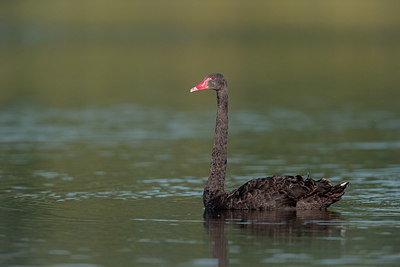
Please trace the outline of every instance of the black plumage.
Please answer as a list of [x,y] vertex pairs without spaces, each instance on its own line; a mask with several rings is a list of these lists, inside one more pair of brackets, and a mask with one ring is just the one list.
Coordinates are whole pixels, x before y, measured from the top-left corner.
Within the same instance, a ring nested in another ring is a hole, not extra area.
[[227,159],[228,114],[228,88],[226,80],[222,74],[210,74],[197,86],[191,89],[191,92],[207,89],[215,90],[217,95],[217,110],[215,134],[210,167],[210,174],[204,189],[203,196],[204,205],[206,209],[215,210],[224,210],[231,209],[248,210],[253,209],[262,210],[285,209],[325,209],[334,203],[340,200],[348,183],[347,182],[334,186],[326,179],[314,180],[310,178],[304,179],[301,175],[291,176],[287,176],[283,175],[254,179],[247,182],[238,188],[228,192],[225,191],[225,179]]

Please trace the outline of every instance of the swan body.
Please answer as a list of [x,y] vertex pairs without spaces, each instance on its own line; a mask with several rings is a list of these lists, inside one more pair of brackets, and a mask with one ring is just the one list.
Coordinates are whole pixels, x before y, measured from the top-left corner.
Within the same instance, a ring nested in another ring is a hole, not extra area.
[[349,182],[345,182],[334,186],[326,179],[314,180],[310,178],[304,179],[301,175],[291,176],[283,175],[254,179],[247,182],[238,188],[231,191],[225,191],[225,181],[227,157],[228,115],[228,89],[227,82],[223,75],[218,73],[208,75],[200,84],[190,90],[192,92],[208,89],[215,90],[217,97],[217,110],[215,134],[209,176],[203,192],[203,202],[206,209],[213,210],[251,210],[296,209],[306,210],[313,209],[325,209],[334,203],[340,200]]

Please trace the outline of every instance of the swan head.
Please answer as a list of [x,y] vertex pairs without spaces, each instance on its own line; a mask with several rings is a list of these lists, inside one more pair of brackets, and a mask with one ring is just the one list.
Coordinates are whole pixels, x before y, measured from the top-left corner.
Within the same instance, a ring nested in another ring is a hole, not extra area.
[[224,88],[226,88],[227,84],[227,83],[223,75],[218,73],[213,73],[206,76],[203,81],[196,86],[192,88],[191,88],[190,92],[194,92],[207,89],[211,90],[215,90],[218,91]]

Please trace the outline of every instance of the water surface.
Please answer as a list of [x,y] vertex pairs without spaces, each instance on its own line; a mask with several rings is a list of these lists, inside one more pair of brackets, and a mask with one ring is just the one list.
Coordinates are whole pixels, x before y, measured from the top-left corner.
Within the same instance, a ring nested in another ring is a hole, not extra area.
[[315,178],[329,177],[333,183],[351,181],[343,200],[331,207],[328,212],[264,212],[204,213],[202,205],[202,188],[207,178],[214,123],[215,109],[188,111],[169,108],[153,108],[137,105],[116,105],[107,107],[59,108],[40,107],[32,105],[10,105],[0,111],[0,264],[5,265],[57,265],[74,264],[100,266],[173,266],[258,265],[263,264],[290,265],[395,265],[400,259],[400,181],[400,138],[400,121],[398,112],[384,110],[362,110],[343,108],[313,113],[291,108],[267,108],[262,111],[249,109],[231,111],[227,187],[233,188],[252,178],[284,173],[309,175]]

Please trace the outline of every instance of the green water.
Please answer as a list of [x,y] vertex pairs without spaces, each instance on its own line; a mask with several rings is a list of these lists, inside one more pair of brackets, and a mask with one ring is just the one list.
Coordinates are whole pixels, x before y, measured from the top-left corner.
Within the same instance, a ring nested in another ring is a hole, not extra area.
[[[1,1],[0,9],[0,266],[76,265],[81,266],[307,266],[311,265],[396,266],[400,258],[400,108],[400,46],[398,1],[354,1],[192,1],[112,1],[39,1]],[[202,191],[208,172],[215,119],[215,95],[211,92],[190,94],[189,90],[211,72],[221,72],[228,78],[230,99],[230,128],[226,188],[234,188],[252,178],[281,174],[300,174],[318,179],[327,176],[333,183],[350,182],[346,195],[326,212],[238,212],[213,214],[203,213]]]
[[268,213],[203,214],[202,199],[202,188],[207,176],[214,121],[214,111],[183,112],[170,109],[147,108],[135,105],[122,105],[106,108],[44,108],[21,106],[10,107],[0,112],[1,184],[0,226],[1,262],[6,265],[90,264],[104,266],[148,264],[166,266],[186,265],[214,266],[217,262],[243,265],[272,264],[370,265],[395,264],[400,256],[399,240],[400,214],[399,189],[400,124],[397,113],[378,111],[374,112],[340,111],[335,110],[318,114],[310,114],[290,109],[266,109],[264,113],[248,110],[231,111],[227,188],[233,188],[252,178],[281,173],[290,174],[310,174],[315,178],[330,177],[334,184],[350,180],[350,185],[343,200],[331,207],[329,212]]

